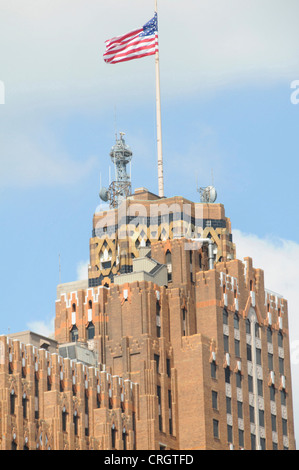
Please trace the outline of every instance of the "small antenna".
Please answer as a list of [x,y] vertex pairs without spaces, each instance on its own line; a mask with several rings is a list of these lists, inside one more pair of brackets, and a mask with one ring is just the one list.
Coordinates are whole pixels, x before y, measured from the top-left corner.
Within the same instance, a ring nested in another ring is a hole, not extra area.
[[211,183],[213,187],[214,185],[214,178],[213,169],[211,169],[211,181],[212,179]]

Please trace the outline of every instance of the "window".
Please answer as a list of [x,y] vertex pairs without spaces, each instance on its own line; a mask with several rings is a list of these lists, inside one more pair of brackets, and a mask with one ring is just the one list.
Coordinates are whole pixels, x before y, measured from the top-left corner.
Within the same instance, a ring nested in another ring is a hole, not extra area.
[[[89,436],[89,407],[88,392],[89,391],[85,390],[85,436]],[[86,380],[86,375],[85,377],[85,382]]]
[[132,412],[132,423],[133,439],[133,450],[136,450],[136,413],[134,412]]
[[127,450],[127,435],[126,430],[127,429],[123,428],[122,436],[123,446],[123,450]]
[[278,347],[283,347],[283,335],[281,331],[279,331],[278,336]]
[[161,307],[159,302],[157,299],[156,304],[156,333],[157,337],[161,337],[161,316],[160,318]]
[[281,405],[285,406],[286,404],[286,394],[285,390],[281,390]]
[[243,403],[239,401],[237,401],[237,402],[238,418],[243,419]]
[[267,330],[267,342],[271,344],[272,344],[272,332],[271,327],[268,327]]
[[15,397],[16,399],[15,393],[13,388],[10,394],[10,414],[13,415],[15,414]]
[[182,310],[182,335],[185,336],[186,336],[186,310],[184,307]]
[[237,330],[239,330],[239,317],[237,313],[235,313],[234,316],[234,328]]
[[63,392],[64,390],[63,374],[63,368],[64,367],[60,366],[60,379],[59,383],[60,387],[60,392]]
[[11,444],[11,450],[17,450],[17,445],[14,439]]
[[230,384],[230,371],[229,367],[226,367],[225,370],[225,382],[228,384]]
[[279,371],[281,375],[284,375],[284,359],[280,357],[279,358]]
[[219,421],[215,419],[213,419],[213,434],[214,438],[219,438]]
[[240,371],[239,370],[236,374],[236,386],[237,388],[241,388],[242,386],[242,376]]
[[116,431],[115,424],[113,424],[111,428],[111,445],[112,449],[115,449],[116,441]]
[[255,323],[255,337],[259,339],[261,338],[261,329],[258,323]]
[[228,443],[233,443],[233,432],[232,427],[231,425],[227,425],[227,435]]
[[224,352],[229,352],[229,338],[228,336],[224,334],[223,337],[224,348]]
[[249,375],[248,376],[248,391],[252,393],[253,393],[253,377]]
[[173,433],[172,415],[172,395],[170,390],[168,390],[168,398],[169,416],[169,434],[172,435]]
[[216,365],[215,361],[212,361],[211,364],[211,378],[216,379]]
[[271,419],[272,431],[275,432],[277,431],[277,426],[276,415],[271,414]]
[[235,348],[235,356],[240,357],[240,341],[237,339],[234,340]]
[[171,375],[171,363],[169,358],[167,358],[166,361],[166,366],[167,376],[170,377]]
[[273,354],[269,353],[268,354],[268,367],[270,371],[273,371]]
[[212,391],[212,408],[216,410],[218,409],[218,393],[216,391]]
[[74,326],[73,324],[73,326],[70,332],[70,341],[73,342],[77,342],[78,340],[78,329],[75,324]]
[[256,450],[256,436],[253,434],[251,434],[251,450]]
[[239,430],[239,446],[243,448],[244,446],[244,431],[240,429]]
[[91,322],[90,321],[87,327],[87,338],[88,340],[92,340],[94,338],[95,334],[95,327],[93,323]]
[[272,384],[270,387],[270,401],[275,401],[275,392],[276,394],[275,388]]
[[249,319],[246,319],[246,334],[251,334],[251,324]]
[[250,405],[249,406],[249,411],[250,419],[250,423],[253,423],[254,425],[255,421],[255,414],[254,407]]
[[263,427],[264,427],[264,410],[259,409],[259,425]]
[[226,309],[224,309],[223,312],[223,323],[224,325],[228,325],[228,313]]
[[156,354],[154,354],[154,359],[156,363],[156,370],[157,374],[161,373],[159,372],[159,368],[160,356]]
[[282,419],[282,427],[283,435],[286,436],[287,436],[287,420],[283,418]]
[[62,412],[62,431],[65,432],[66,432],[67,422],[67,414],[66,409],[67,408],[63,407]]
[[226,397],[226,410],[227,414],[231,414],[231,399],[230,397]]
[[266,442],[265,438],[260,438],[260,442],[261,450],[266,450]]
[[23,418],[26,419],[27,419],[27,398],[25,392],[22,397],[22,401],[23,413]]
[[248,361],[252,361],[252,349],[250,344],[247,344],[247,359]]
[[171,254],[169,250],[167,250],[166,255],[166,262],[168,274],[168,282],[172,282],[172,258]]
[[257,365],[262,365],[261,350],[262,349],[256,348],[256,361]]
[[75,436],[79,435],[78,434],[78,416],[77,411],[75,411],[73,416],[74,432]]
[[190,256],[190,279],[193,284],[193,273],[192,258],[192,251],[189,252]]
[[162,417],[161,402],[162,404],[161,395],[161,387],[159,386],[157,386],[158,405],[159,423],[159,431],[163,432],[162,431]]
[[261,379],[257,379],[257,383],[258,393],[259,396],[263,397],[263,381]]

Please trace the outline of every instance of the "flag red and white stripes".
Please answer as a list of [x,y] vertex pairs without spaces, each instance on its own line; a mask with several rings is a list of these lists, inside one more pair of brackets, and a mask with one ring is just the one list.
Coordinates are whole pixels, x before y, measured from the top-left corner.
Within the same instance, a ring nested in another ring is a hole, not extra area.
[[147,24],[143,26],[143,27],[121,36],[110,39],[105,42],[106,46],[106,50],[103,57],[106,63],[114,64],[147,56],[154,55],[158,50],[158,38],[157,17],[157,13]]

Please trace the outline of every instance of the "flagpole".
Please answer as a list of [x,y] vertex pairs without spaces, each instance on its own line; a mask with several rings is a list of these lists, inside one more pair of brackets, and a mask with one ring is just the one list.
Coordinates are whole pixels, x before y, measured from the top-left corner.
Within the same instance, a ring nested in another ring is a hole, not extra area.
[[[156,83],[156,105],[157,127],[157,140],[158,162],[158,179],[159,197],[164,197],[164,188],[163,165],[162,142],[162,133],[161,110],[161,105],[160,82],[160,78],[159,55],[159,47],[155,54],[155,61]],[[158,2],[159,1],[155,0],[155,11],[158,15]]]

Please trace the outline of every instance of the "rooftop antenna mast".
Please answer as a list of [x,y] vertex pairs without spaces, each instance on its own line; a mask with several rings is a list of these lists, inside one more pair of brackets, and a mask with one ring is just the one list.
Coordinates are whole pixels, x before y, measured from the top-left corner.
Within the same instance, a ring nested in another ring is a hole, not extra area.
[[122,200],[126,199],[127,197],[131,195],[131,177],[127,173],[127,166],[131,161],[133,153],[128,145],[126,145],[124,138],[124,133],[120,131],[120,138],[116,137],[116,144],[111,148],[110,156],[115,168],[115,181],[110,182],[110,171],[109,174],[109,185],[108,189],[101,187],[99,197],[105,202],[110,201],[110,207],[114,208],[118,207]]

